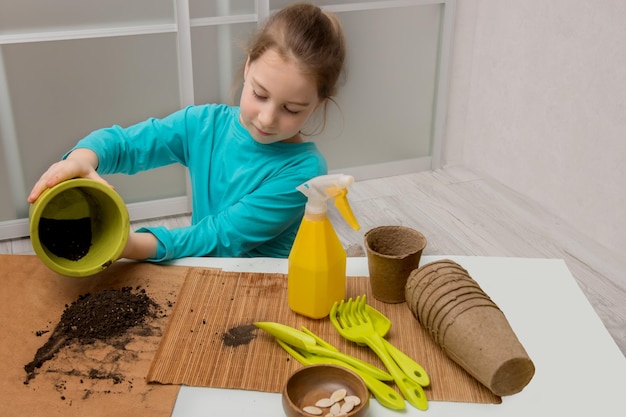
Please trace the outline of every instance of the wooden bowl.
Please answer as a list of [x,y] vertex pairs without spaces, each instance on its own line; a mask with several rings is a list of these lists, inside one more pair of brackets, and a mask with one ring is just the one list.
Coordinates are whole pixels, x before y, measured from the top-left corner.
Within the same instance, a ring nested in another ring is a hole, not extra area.
[[[313,365],[300,368],[291,375],[285,385],[282,392],[282,404],[287,417],[309,417],[317,415],[326,416],[330,411],[330,407],[316,406],[321,412],[317,414],[305,411],[306,407],[315,406],[318,401],[324,399],[330,399],[333,393],[345,388],[347,397],[356,396],[361,402],[346,414],[351,417],[361,417],[366,416],[369,406],[369,392],[363,380],[355,373],[345,368],[328,364],[330,365]],[[341,407],[347,400],[343,399],[336,402]]]

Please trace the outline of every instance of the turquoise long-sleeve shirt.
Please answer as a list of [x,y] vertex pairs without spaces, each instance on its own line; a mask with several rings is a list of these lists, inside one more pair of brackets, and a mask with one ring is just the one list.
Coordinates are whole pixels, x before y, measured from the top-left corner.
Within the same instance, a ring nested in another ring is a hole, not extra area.
[[150,119],[127,128],[116,126],[95,131],[79,141],[75,148],[89,148],[97,154],[99,161],[97,172],[101,175],[117,173],[134,174],[138,172],[179,162],[188,168],[192,192],[192,217],[190,226],[173,229],[163,227],[143,228],[137,231],[152,233],[158,240],[157,255],[149,261],[157,262],[188,256],[243,257],[287,257],[302,219],[306,197],[296,190],[297,186],[317,176],[327,174],[327,162],[312,142],[292,144],[283,143],[261,144],[253,139],[239,121],[239,107],[209,104],[184,108],[162,119]]

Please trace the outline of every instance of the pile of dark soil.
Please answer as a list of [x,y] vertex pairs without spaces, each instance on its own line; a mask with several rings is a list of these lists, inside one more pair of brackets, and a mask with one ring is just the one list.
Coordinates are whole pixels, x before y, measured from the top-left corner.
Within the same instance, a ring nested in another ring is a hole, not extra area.
[[51,359],[64,347],[72,343],[85,344],[91,344],[98,340],[109,342],[116,337],[122,335],[130,328],[141,325],[149,318],[157,317],[159,307],[146,293],[143,289],[133,292],[132,287],[124,287],[118,290],[104,290],[82,295],[70,305],[67,305],[58,324],[55,328],[47,342],[38,350],[33,360],[24,367],[27,374],[25,385],[35,376],[36,369],[40,368],[45,362]]
[[39,238],[42,244],[51,252],[57,256],[76,261],[84,257],[88,252],[92,242],[91,219],[88,217],[79,219],[65,220],[60,220],[42,217],[39,222]]

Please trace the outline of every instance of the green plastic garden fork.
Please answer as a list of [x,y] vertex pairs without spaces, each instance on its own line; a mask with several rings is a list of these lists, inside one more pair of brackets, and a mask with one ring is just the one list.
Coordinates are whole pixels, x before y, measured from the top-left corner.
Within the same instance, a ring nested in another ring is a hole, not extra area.
[[418,384],[407,376],[398,366],[388,353],[385,347],[381,337],[375,330],[369,316],[365,310],[366,300],[366,296],[360,297],[359,295],[354,302],[351,298],[346,302],[342,301],[333,305],[330,314],[330,320],[339,333],[345,338],[356,343],[363,343],[370,347],[379,357],[393,377],[396,384],[408,402],[420,410],[424,410],[428,409],[428,401],[422,386]]

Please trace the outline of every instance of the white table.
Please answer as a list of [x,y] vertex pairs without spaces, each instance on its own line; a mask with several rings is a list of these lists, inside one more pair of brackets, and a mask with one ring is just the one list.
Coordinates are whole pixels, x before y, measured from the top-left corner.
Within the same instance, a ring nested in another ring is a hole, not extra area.
[[[482,416],[583,416],[606,417],[626,415],[626,359],[617,346],[587,300],[562,260],[449,256],[468,270],[473,277],[502,309],[535,365],[536,375],[521,393],[503,398],[502,404],[491,405],[431,401],[426,412],[428,416]],[[173,411],[172,417],[236,416],[275,417],[284,415],[280,395],[249,391],[190,387],[182,386]],[[190,258],[174,261],[176,265],[218,267],[228,271],[287,272],[287,261],[276,259],[241,259]],[[394,411],[384,408],[371,399],[369,417],[425,415],[407,403],[406,411]],[[351,276],[368,276],[366,258],[348,258],[347,274]],[[420,265],[442,258],[431,256],[422,258]]]

